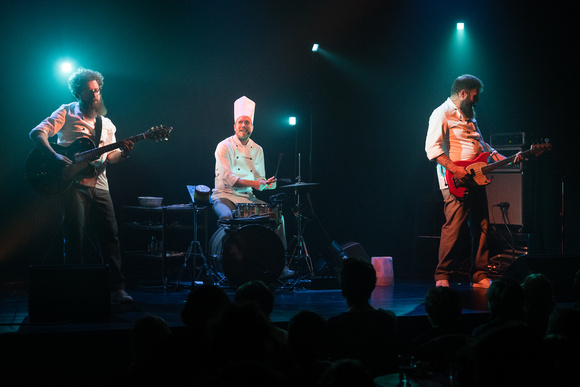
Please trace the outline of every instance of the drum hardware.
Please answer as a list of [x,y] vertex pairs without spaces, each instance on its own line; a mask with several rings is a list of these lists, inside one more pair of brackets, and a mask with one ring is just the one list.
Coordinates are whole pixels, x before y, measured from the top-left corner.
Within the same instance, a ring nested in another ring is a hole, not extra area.
[[309,275],[313,277],[314,275],[314,270],[311,258],[303,235],[303,231],[306,225],[303,221],[304,219],[308,220],[302,213],[301,193],[305,188],[317,185],[319,183],[307,183],[300,181],[300,177],[298,177],[298,181],[294,184],[284,186],[280,188],[293,188],[296,198],[296,209],[294,213],[297,223],[297,232],[290,244],[294,243],[294,248],[292,253],[289,257],[288,266],[290,266],[294,260],[303,261],[306,265]]
[[[193,287],[196,281],[203,280],[204,283],[209,280],[214,284],[216,276],[209,266],[205,255],[198,239],[198,215],[199,211],[206,208],[205,206],[199,206],[194,203],[193,208],[194,221],[193,219],[193,239],[190,244],[184,258],[184,262],[177,279],[175,287],[177,289],[181,284],[180,282],[183,271],[187,270],[191,260],[192,281],[191,286]],[[203,261],[203,268],[199,269],[197,267],[197,259],[199,256]],[[194,259],[191,259],[192,255]]]

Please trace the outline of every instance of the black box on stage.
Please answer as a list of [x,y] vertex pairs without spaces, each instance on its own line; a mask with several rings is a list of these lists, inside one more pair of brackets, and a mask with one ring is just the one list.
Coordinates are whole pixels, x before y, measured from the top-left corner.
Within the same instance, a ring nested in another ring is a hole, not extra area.
[[109,272],[107,265],[53,265],[49,266],[30,266],[28,311],[30,323],[54,323],[73,322],[77,323],[100,322],[107,322],[110,316],[111,308],[111,302]]

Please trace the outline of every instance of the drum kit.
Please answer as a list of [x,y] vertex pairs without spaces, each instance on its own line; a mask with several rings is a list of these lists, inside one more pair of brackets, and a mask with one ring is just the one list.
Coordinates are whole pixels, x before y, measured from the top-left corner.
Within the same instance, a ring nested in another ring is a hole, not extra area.
[[[274,283],[279,279],[285,268],[295,261],[305,263],[307,275],[314,276],[313,267],[302,232],[304,227],[301,200],[301,195],[305,189],[319,184],[299,182],[279,187],[283,189],[293,189],[296,197],[296,209],[294,213],[297,223],[297,232],[290,244],[293,248],[292,252],[285,250],[283,242],[276,230],[282,227],[282,213],[281,204],[255,203],[238,203],[232,212],[233,218],[219,222],[218,230],[210,238],[208,246],[209,266],[217,283],[226,283],[233,287],[237,287],[251,280],[261,280],[268,284]],[[297,276],[306,277],[305,273],[298,271]]]

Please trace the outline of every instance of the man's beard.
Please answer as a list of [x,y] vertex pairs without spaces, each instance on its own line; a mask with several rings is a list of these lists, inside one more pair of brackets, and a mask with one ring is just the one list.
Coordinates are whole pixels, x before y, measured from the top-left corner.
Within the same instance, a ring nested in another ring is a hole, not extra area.
[[94,118],[100,115],[102,116],[106,115],[107,111],[104,101],[101,98],[100,100],[87,104],[82,101],[80,103],[80,108],[84,115],[89,118]]
[[471,119],[475,118],[476,113],[475,111],[475,107],[473,103],[466,101],[468,100],[463,100],[460,104],[460,108],[464,115],[469,119]]

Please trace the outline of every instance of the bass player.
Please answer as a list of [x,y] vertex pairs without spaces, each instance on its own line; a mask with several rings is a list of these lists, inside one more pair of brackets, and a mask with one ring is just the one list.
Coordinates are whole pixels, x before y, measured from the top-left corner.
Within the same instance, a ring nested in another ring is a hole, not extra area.
[[[444,212],[446,221],[442,227],[437,266],[434,277],[437,286],[449,287],[449,281],[453,273],[454,264],[453,260],[458,246],[458,239],[463,225],[467,222],[471,237],[471,263],[470,274],[472,288],[489,288],[491,281],[487,276],[489,253],[487,236],[489,220],[487,197],[484,185],[470,187],[466,196],[459,198],[451,194],[445,178],[446,170],[450,172],[457,181],[466,183],[473,178],[465,168],[455,162],[471,160],[484,152],[489,152],[491,159],[497,161],[506,159],[485,142],[475,120],[475,106],[483,89],[483,83],[475,76],[466,74],[457,78],[452,85],[450,97],[431,114],[426,138],[425,149],[428,159],[437,163],[437,172],[439,184],[444,200]],[[523,159],[519,152],[512,162],[517,163]]]

